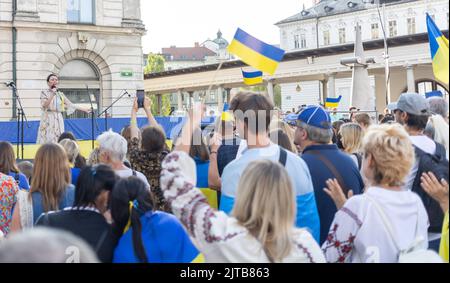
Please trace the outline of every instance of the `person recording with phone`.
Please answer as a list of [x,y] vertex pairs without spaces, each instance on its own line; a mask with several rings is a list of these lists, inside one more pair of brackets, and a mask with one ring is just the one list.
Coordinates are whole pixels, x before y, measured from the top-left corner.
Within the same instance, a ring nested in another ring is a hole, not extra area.
[[89,114],[91,110],[77,106],[70,101],[58,88],[59,80],[57,74],[50,74],[47,78],[48,89],[41,92],[40,98],[42,110],[41,118],[38,133],[37,142],[38,144],[53,143],[57,143],[59,137],[64,131],[64,121],[62,113],[65,112],[70,115],[76,110],[82,111]]

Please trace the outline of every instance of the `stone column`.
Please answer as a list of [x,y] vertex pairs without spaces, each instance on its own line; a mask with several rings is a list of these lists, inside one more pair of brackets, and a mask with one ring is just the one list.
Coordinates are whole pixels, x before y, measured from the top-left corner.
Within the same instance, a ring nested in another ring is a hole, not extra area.
[[141,29],[145,29],[145,27],[141,19],[140,4],[140,0],[123,0],[123,13],[122,26],[124,27],[128,27]]
[[223,97],[223,86],[219,86],[217,92],[218,90],[218,111],[219,113],[223,111],[224,102]]
[[323,89],[322,98],[322,102],[325,106],[326,99],[328,98],[328,79],[325,79],[321,81],[322,83],[322,91]]
[[16,13],[14,17],[15,20],[23,21],[27,21],[38,22],[40,19],[38,13],[37,4],[37,0],[17,0],[17,8]]
[[408,93],[412,93],[416,92],[415,79],[414,70],[414,66],[409,64],[405,66],[407,75],[407,81]]
[[273,80],[268,80],[267,83],[267,90],[268,96],[271,102],[273,103],[274,101],[274,85]]
[[328,77],[328,96],[332,98],[336,98],[337,96],[335,86],[335,79],[336,73],[330,73]]
[[178,111],[182,111],[183,109],[183,94],[181,90],[178,90],[177,95],[177,109]]

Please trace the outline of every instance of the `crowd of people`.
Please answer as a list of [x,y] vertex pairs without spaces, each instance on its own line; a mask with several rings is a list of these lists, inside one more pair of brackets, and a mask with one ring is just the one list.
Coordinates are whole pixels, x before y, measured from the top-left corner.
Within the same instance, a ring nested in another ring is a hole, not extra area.
[[[138,105],[136,100],[132,108],[130,125],[119,134],[108,130],[97,138],[98,147],[85,159],[81,154],[75,138],[70,132],[61,134],[57,143],[45,143],[39,149],[33,162],[16,163],[12,144],[0,141],[0,262],[68,262],[147,263],[244,262],[269,263],[293,262],[304,263],[448,262],[449,157],[448,104],[443,98],[428,99],[416,93],[402,94],[397,102],[390,105],[384,114],[376,118],[352,108],[349,118],[337,118],[321,106],[307,106],[285,117],[274,115],[274,106],[267,96],[246,92],[237,94],[230,103],[230,111],[218,117],[212,131],[201,129],[202,107],[196,104],[184,120],[184,126],[169,149],[165,131],[152,115],[150,101],[147,97],[143,103],[149,126],[139,129],[137,125]],[[78,248],[78,259],[68,258],[65,246]],[[205,189],[214,191],[215,202],[205,195]]]

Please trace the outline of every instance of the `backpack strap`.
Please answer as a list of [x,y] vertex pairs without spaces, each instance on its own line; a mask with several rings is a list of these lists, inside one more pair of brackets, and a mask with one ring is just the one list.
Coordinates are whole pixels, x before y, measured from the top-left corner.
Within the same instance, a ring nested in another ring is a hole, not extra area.
[[315,150],[308,151],[308,153],[310,153],[314,155],[321,161],[325,164],[325,165],[331,172],[337,180],[339,184],[344,191],[345,195],[346,194],[350,191],[347,187],[342,176],[336,168],[328,158],[319,151]]
[[132,176],[136,176],[135,177],[137,176],[137,172],[134,170],[132,170]]
[[285,167],[286,167],[287,159],[287,153],[285,149],[281,147],[279,147],[280,149],[279,163]]
[[[399,245],[395,238],[394,228],[391,221],[389,219],[381,205],[380,205],[378,201],[377,201],[366,193],[365,195],[364,193],[365,198],[369,200],[374,206],[378,212],[395,246],[400,253],[400,254],[404,252],[405,250],[402,250]],[[406,251],[412,249],[410,248],[419,242],[418,240],[420,236],[419,233],[419,211],[418,202],[417,205],[417,213],[416,211],[417,217],[415,235],[413,242],[406,250]]]

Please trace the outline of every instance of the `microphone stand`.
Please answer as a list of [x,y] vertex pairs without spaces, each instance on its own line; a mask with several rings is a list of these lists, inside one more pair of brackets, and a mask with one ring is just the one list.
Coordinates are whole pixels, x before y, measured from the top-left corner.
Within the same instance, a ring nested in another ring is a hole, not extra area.
[[[17,93],[17,89],[15,84],[11,84],[14,99],[16,99],[18,105],[17,110],[17,158],[20,159],[24,160],[24,125],[26,121],[27,127],[28,128],[30,128],[28,121],[19,96]],[[21,156],[19,152],[19,145],[20,143],[21,154]]]
[[119,100],[123,98],[123,96],[128,95],[130,98],[131,96],[126,89],[125,89],[121,95],[109,106],[102,112],[98,115],[99,119],[104,113],[105,115],[105,131],[109,130],[108,129],[108,110],[112,108]]
[[[95,147],[95,136],[94,123],[95,115],[93,103],[91,96],[89,92],[89,88],[87,84],[86,86],[87,92],[91,108],[91,133],[92,149],[96,148]],[[95,120],[95,122],[97,127],[97,131],[98,129],[98,125]]]

